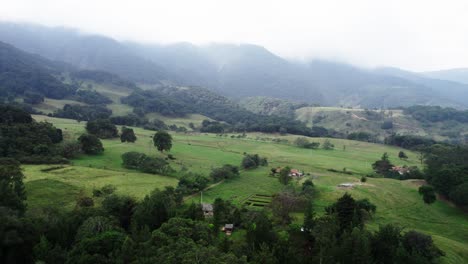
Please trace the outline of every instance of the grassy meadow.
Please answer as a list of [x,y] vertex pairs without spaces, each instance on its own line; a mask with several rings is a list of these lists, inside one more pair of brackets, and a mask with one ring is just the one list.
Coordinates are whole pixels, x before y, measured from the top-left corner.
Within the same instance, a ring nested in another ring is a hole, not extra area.
[[[269,166],[241,172],[240,177],[211,186],[203,192],[203,202],[210,202],[219,197],[230,200],[240,205],[254,195],[271,195],[283,188],[277,178],[269,176],[270,167],[287,166],[305,171],[314,182],[317,190],[315,202],[317,214],[322,214],[325,207],[347,192],[357,199],[366,198],[377,205],[377,212],[368,224],[370,229],[376,229],[379,225],[387,223],[398,223],[407,229],[414,229],[432,235],[437,245],[448,254],[441,260],[445,263],[468,263],[468,216],[450,204],[440,200],[431,205],[424,204],[417,191],[420,181],[402,181],[378,178],[369,178],[365,184],[358,183],[361,176],[371,172],[371,164],[387,151],[392,162],[397,165],[420,166],[417,153],[405,151],[410,158],[406,161],[400,161],[397,156],[400,149],[395,147],[340,139],[329,139],[335,146],[334,150],[314,150],[297,148],[291,144],[297,136],[289,135],[283,136],[258,133],[250,133],[244,138],[195,133],[179,134],[172,133],[174,140],[171,153],[176,159],[170,163],[177,170],[185,169],[208,175],[212,168],[226,164],[240,165],[244,152],[268,157]],[[90,195],[93,189],[109,184],[116,185],[118,193],[127,194],[140,199],[155,188],[177,185],[177,176],[171,177],[141,173],[122,168],[120,155],[129,151],[137,151],[156,156],[160,155],[153,146],[151,137],[155,132],[134,128],[138,140],[134,143],[121,143],[119,139],[103,140],[105,150],[104,154],[95,156],[81,156],[68,165],[48,171],[43,170],[58,165],[23,165],[30,213],[51,205],[72,209],[78,196],[84,193]],[[84,132],[85,122],[42,116],[33,116],[37,121],[49,121],[64,131],[66,139],[71,140]],[[353,181],[357,185],[351,189],[340,189],[337,184]],[[290,143],[274,143],[273,138],[287,139]],[[186,198],[187,202],[200,199],[200,194]],[[327,170],[343,171],[344,168],[353,174],[334,173]],[[310,138],[311,141],[324,142],[323,138]],[[298,212],[296,221],[300,223],[302,215]]]

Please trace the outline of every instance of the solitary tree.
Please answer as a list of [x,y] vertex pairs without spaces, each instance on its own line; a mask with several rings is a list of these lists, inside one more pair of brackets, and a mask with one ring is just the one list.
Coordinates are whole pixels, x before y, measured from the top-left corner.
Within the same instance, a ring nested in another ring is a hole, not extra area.
[[153,138],[154,146],[161,152],[170,150],[172,146],[172,138],[170,134],[165,131],[158,131],[154,136]]
[[122,127],[120,139],[121,139],[121,142],[130,142],[132,143],[136,141],[137,139],[134,133],[133,129],[128,128],[124,126],[125,127]]
[[78,139],[79,143],[80,141],[82,151],[87,154],[98,154],[104,151],[103,145],[97,136],[90,134],[82,134]]
[[287,185],[289,183],[290,177],[289,175],[290,171],[290,167],[286,167],[282,169],[281,170],[279,174],[279,180],[283,185]]
[[402,151],[400,151],[398,155],[398,156],[400,159],[404,159],[404,160],[408,159],[408,156]]
[[326,150],[330,150],[334,149],[334,144],[331,143],[330,140],[327,139],[323,142],[322,147],[322,148]]
[[423,195],[423,201],[427,204],[431,204],[435,202],[436,200],[436,195],[433,187],[431,186],[424,185],[418,188],[420,189],[418,190],[421,195]]

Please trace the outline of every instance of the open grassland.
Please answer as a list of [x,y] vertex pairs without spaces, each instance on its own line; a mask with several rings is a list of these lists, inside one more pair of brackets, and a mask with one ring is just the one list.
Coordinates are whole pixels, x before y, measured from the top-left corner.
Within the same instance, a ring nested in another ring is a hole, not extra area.
[[[189,133],[187,134],[173,134],[174,142],[171,152],[176,158],[171,164],[177,170],[184,168],[207,175],[213,168],[227,163],[236,165],[240,164],[244,153],[255,153],[268,158],[269,166],[252,170],[242,171],[240,177],[215,184],[203,192],[203,202],[211,202],[218,197],[230,200],[240,205],[249,200],[266,200],[260,195],[270,195],[282,189],[277,178],[269,176],[269,168],[280,166],[290,166],[310,174],[316,186],[317,191],[315,205],[318,215],[323,214],[324,208],[346,192],[351,193],[356,199],[367,198],[377,205],[377,212],[369,222],[369,228],[375,230],[380,224],[397,223],[408,229],[414,229],[432,235],[437,245],[448,254],[443,259],[443,263],[468,263],[468,216],[460,210],[441,200],[429,206],[424,204],[417,191],[420,183],[413,181],[402,181],[378,178],[368,178],[367,183],[360,185],[359,180],[361,176],[371,172],[371,164],[385,152],[389,154],[391,161],[397,165],[420,166],[417,153],[405,151],[409,157],[408,161],[400,161],[397,156],[400,149],[388,146],[347,140],[330,139],[335,146],[334,150],[319,150],[302,149],[291,145],[296,136],[289,135],[285,136],[250,133],[244,138],[231,137],[230,135],[220,137],[212,134]],[[155,132],[134,128],[138,139],[136,143],[121,143],[119,139],[103,140],[105,150],[104,154],[96,156],[83,156],[74,160],[72,165],[46,172],[40,170],[53,165],[24,166],[30,208],[58,205],[67,208],[73,208],[76,197],[82,192],[89,193],[94,189],[109,183],[117,186],[117,192],[141,198],[157,187],[177,185],[177,178],[140,173],[122,168],[120,155],[128,151],[138,151],[153,155],[164,155],[156,152],[151,137]],[[84,131],[84,122],[79,123],[71,120],[38,116],[33,116],[38,120],[46,120],[63,129],[68,139],[75,138]],[[353,189],[343,189],[336,186],[345,182],[352,182],[357,184]],[[345,167],[352,175],[331,172],[327,169],[342,171]],[[289,144],[272,142],[275,137],[288,140]],[[200,193],[188,198],[188,202],[201,199]],[[311,141],[324,142],[323,138],[310,138]],[[301,222],[301,214],[297,213],[297,221]]]

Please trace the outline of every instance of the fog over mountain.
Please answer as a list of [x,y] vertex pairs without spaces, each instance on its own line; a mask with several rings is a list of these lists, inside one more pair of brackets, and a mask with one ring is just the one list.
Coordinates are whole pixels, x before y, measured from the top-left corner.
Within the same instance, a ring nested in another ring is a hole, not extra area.
[[265,96],[287,99],[313,104],[370,107],[393,107],[420,104],[438,105],[464,108],[468,107],[468,85],[452,81],[461,80],[436,75],[416,73],[395,68],[384,68],[368,69],[338,62],[323,60],[314,60],[303,62],[290,61],[274,54],[261,46],[246,44],[221,44],[195,45],[188,43],[164,44],[144,44],[133,42],[121,42],[105,36],[84,34],[72,29],[60,28],[52,28],[28,24],[0,23],[0,40],[25,51],[37,54],[49,59],[67,62],[79,68],[102,70],[117,74],[132,81],[154,85],[168,84],[190,86],[202,86],[233,98]]

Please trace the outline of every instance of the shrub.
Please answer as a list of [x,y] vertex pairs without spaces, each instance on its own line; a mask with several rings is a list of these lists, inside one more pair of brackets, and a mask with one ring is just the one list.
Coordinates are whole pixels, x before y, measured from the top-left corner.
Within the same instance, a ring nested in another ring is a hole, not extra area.
[[79,143],[80,141],[82,151],[87,154],[91,154],[93,155],[102,153],[104,150],[103,146],[99,138],[94,135],[88,134],[82,134],[78,139]]
[[92,198],[87,196],[81,196],[83,197],[79,197],[77,201],[77,206],[82,207],[90,207],[94,206],[94,202]]
[[89,134],[91,134],[95,135],[100,138],[114,138],[118,136],[118,132],[116,126],[108,119],[97,119],[95,120],[89,121],[86,126],[86,129]]

